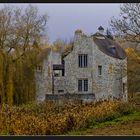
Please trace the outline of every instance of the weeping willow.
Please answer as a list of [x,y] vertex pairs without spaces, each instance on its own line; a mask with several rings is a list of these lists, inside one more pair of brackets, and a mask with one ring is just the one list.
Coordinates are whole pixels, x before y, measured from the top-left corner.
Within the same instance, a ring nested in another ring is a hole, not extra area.
[[29,102],[35,100],[35,78],[34,67],[36,63],[36,52],[34,51],[30,51],[26,53],[26,56],[22,57],[16,61],[14,63],[12,55],[8,55],[2,52],[0,52],[0,104],[7,104],[11,106],[14,104],[18,105],[21,104]]
[[0,54],[0,101],[2,104],[5,100],[4,91],[4,55],[1,51]]
[[14,84],[14,103],[18,105],[23,103],[27,103],[27,102],[35,100],[35,78],[34,67],[36,63],[36,52],[32,52],[30,51],[28,52],[27,52],[25,57],[22,58],[17,61],[16,61],[15,65]]
[[0,103],[3,104],[7,104],[12,105],[13,103],[13,67],[12,58],[11,56],[7,56],[5,53],[1,52],[0,53]]
[[6,69],[5,78],[6,79],[5,82],[5,91],[6,99],[6,103],[10,105],[13,105],[13,71],[14,73],[13,68],[12,57],[7,57],[7,65]]

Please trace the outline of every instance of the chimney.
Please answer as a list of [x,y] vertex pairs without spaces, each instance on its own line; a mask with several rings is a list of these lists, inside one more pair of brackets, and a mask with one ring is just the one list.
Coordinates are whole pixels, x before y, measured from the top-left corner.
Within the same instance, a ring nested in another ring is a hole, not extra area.
[[99,28],[98,26],[98,30],[100,34],[104,34],[104,29],[101,25]]
[[81,39],[82,34],[82,30],[78,29],[75,31],[75,35],[74,40],[78,40]]
[[78,29],[75,31],[75,35],[81,35],[82,34],[82,30]]

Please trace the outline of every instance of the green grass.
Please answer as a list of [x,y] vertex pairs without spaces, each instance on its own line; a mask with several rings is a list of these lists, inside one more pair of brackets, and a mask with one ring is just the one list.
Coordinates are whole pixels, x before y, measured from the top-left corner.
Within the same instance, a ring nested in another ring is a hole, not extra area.
[[84,130],[84,132],[88,131],[87,132],[91,130],[92,129],[104,128],[105,127],[114,125],[119,124],[126,124],[128,122],[136,120],[140,120],[140,112],[134,112],[133,113],[126,115],[112,120],[113,121],[100,122],[102,123],[96,122],[90,124],[92,125],[87,126],[89,127],[79,131],[75,131],[69,132],[65,135],[81,135],[81,134]]

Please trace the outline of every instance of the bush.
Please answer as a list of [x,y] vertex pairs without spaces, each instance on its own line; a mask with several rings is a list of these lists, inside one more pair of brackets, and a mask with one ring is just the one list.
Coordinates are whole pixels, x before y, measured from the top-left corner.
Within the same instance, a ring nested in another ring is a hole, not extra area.
[[136,109],[136,108],[133,104],[129,103],[122,103],[124,102],[120,103],[116,109],[117,113],[118,112],[122,115],[127,115],[133,113]]
[[103,122],[112,120],[120,116],[125,115],[126,115],[133,112],[135,108],[131,105],[126,103],[122,103],[117,101],[108,101],[104,102],[101,102],[97,104],[89,104],[85,105],[85,104],[68,103],[63,105],[59,105],[56,103],[49,102],[47,103],[31,103],[29,104],[16,107],[3,106],[2,110],[0,112],[0,134],[5,135],[61,135],[67,133],[68,131],[72,131],[90,127],[90,126],[100,122]]

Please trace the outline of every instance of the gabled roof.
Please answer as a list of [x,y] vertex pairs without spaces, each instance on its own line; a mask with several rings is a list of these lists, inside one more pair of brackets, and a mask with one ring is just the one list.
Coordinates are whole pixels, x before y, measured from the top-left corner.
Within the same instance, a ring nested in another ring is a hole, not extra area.
[[98,46],[99,50],[108,55],[112,57],[120,59],[124,59],[126,58],[126,54],[122,47],[113,40],[112,40],[104,35],[97,32],[97,34],[96,32],[93,36],[92,34],[93,40],[97,46]]

